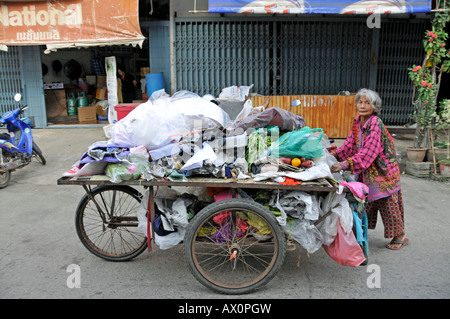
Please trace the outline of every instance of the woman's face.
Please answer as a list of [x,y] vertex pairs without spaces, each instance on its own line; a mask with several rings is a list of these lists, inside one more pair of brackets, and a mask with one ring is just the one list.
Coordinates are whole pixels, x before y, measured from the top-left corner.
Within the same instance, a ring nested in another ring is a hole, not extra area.
[[365,96],[361,96],[356,106],[356,110],[359,116],[367,117],[373,114],[374,110],[372,106],[366,98]]

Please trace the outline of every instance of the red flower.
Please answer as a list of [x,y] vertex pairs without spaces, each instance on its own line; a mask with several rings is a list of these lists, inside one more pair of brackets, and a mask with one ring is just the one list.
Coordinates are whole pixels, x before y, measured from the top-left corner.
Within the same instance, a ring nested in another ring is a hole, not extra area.
[[422,87],[426,87],[427,86],[427,82],[426,81],[422,81],[421,83]]
[[433,40],[433,38],[429,38],[429,42],[432,42]]
[[428,33],[428,36],[432,36],[434,33],[435,32],[431,31]]
[[441,47],[444,47],[446,45],[443,43],[442,42]]
[[415,68],[418,70],[420,70],[422,67],[420,65]]
[[432,88],[433,86],[431,82],[430,84],[429,82],[428,87]]
[[432,36],[435,40],[438,36],[437,34],[433,34]]

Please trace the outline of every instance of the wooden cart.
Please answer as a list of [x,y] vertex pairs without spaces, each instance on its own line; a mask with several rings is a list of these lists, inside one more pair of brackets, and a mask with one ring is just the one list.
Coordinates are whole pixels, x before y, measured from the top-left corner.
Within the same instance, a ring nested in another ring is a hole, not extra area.
[[[199,211],[192,219],[185,230],[183,243],[185,259],[190,270],[196,279],[204,285],[220,293],[233,294],[248,293],[268,283],[276,274],[285,259],[287,236],[280,226],[275,216],[267,207],[252,200],[234,197],[209,204]],[[88,250],[97,256],[112,261],[127,261],[137,256],[147,249],[151,252],[154,231],[150,226],[155,217],[154,193],[157,188],[167,186],[185,186],[230,188],[235,195],[237,189],[250,189],[254,190],[269,189],[299,190],[307,192],[336,192],[337,188],[324,179],[319,182],[306,182],[299,185],[284,185],[274,182],[256,182],[252,180],[242,180],[194,177],[186,181],[154,180],[150,181],[136,180],[117,183],[90,177],[68,178],[63,177],[57,180],[57,185],[81,185],[86,191],[76,210],[76,231],[81,241]],[[147,217],[147,235],[137,228],[139,222],[135,212],[140,207],[143,196],[137,189],[139,187],[148,188]],[[320,223],[324,216],[315,223]]]

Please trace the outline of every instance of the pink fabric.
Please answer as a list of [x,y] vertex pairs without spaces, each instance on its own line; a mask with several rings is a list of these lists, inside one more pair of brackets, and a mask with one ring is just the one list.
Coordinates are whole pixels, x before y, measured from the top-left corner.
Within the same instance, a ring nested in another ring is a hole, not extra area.
[[369,193],[369,187],[366,185],[360,182],[348,182],[344,181],[340,183],[340,185],[348,187],[353,194],[357,197],[361,199],[364,199]]

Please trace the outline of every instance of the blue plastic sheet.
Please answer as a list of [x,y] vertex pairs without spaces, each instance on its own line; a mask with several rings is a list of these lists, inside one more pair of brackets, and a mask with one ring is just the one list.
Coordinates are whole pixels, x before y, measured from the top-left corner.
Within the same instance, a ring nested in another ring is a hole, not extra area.
[[426,12],[430,12],[431,8],[431,0],[419,1],[397,0],[386,1],[380,0],[351,1],[315,0],[304,1],[302,0],[287,0],[283,1],[269,0],[261,0],[257,1],[251,0],[230,0],[226,1],[220,0],[209,0],[209,13],[250,13],[259,14],[263,13],[272,14],[366,14],[378,13],[383,14],[415,13]]

